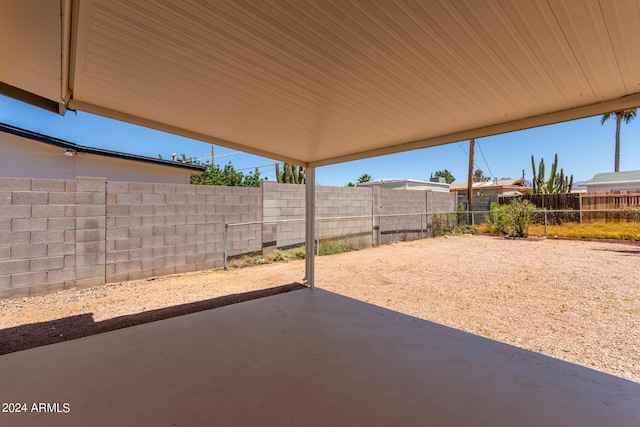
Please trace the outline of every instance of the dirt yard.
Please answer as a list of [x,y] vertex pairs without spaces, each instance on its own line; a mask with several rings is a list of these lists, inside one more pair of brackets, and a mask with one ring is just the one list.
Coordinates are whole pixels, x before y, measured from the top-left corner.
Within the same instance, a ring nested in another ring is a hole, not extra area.
[[[506,240],[493,237],[461,236],[395,244],[348,253],[317,258],[316,283],[320,288],[377,305],[582,365],[640,383],[640,245],[553,240]],[[82,290],[70,290],[46,296],[0,301],[0,354],[177,315],[211,308],[255,297],[296,289],[304,277],[304,260],[285,264],[265,265],[229,271],[214,271],[163,277]]]

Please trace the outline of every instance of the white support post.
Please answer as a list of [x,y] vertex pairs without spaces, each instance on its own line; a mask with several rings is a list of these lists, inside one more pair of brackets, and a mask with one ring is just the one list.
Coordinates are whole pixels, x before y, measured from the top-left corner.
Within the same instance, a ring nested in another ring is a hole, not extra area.
[[315,237],[315,180],[315,167],[308,167],[305,172],[305,188],[306,200],[305,204],[306,214],[306,219],[305,223],[306,231],[305,239],[306,255],[306,282],[313,290],[315,287],[314,279],[315,255],[314,247]]

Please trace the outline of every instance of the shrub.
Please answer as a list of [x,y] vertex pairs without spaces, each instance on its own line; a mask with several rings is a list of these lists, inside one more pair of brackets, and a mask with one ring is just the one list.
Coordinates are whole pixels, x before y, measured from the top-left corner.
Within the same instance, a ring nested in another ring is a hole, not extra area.
[[433,231],[433,237],[441,236],[449,233],[457,224],[457,219],[455,213],[437,213],[433,215],[432,227]]
[[466,224],[467,214],[463,203],[458,203],[456,212],[444,213],[437,213],[433,215],[433,220],[432,224],[433,234],[434,237],[445,235],[451,235],[474,234],[477,232],[476,228]]
[[329,255],[358,250],[362,249],[369,246],[367,242],[363,239],[349,238],[328,238],[320,240],[320,246],[319,255]]
[[492,232],[511,237],[526,237],[528,232],[528,227],[533,223],[535,214],[535,206],[526,200],[513,199],[509,204],[503,205],[499,205],[495,203],[491,203],[491,213],[484,218],[491,227]]

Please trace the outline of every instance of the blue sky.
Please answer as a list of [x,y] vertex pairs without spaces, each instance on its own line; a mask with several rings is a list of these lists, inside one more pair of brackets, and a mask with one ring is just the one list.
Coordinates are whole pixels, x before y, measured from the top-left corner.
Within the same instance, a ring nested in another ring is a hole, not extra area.
[[[499,178],[508,177],[521,177],[523,168],[527,179],[532,177],[530,156],[535,154],[536,162],[542,157],[549,166],[556,151],[559,156],[559,165],[577,181],[589,180],[598,172],[613,172],[615,120],[610,120],[602,127],[600,116],[480,139],[476,142],[475,163],[486,175]],[[6,123],[73,142],[82,145],[119,151],[157,158],[159,154],[168,160],[174,152],[208,161],[211,156],[211,145],[201,142],[81,112],[69,112],[63,117],[5,97],[0,96],[0,122]],[[456,178],[455,183],[466,183],[469,142],[463,142],[317,168],[316,181],[321,185],[343,186],[350,181],[356,181],[361,174],[368,173],[375,179],[395,178],[426,179],[437,170],[448,169]],[[225,164],[231,161],[235,169],[250,173],[256,166],[260,167],[261,174],[271,180],[275,180],[274,161],[215,145],[215,164]],[[622,125],[621,170],[640,170],[640,117],[628,125]]]

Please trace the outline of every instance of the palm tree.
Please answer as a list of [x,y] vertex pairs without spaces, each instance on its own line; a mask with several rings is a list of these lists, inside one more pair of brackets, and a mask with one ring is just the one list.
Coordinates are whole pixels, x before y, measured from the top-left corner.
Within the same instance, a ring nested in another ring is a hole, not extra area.
[[616,127],[615,160],[615,172],[619,172],[620,154],[620,129],[621,121],[623,121],[627,124],[636,117],[636,108],[632,109],[628,109],[604,114],[601,119],[601,124],[604,124],[607,120],[611,118],[615,115],[616,121]]

